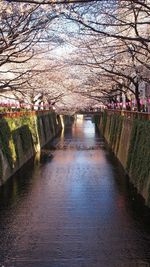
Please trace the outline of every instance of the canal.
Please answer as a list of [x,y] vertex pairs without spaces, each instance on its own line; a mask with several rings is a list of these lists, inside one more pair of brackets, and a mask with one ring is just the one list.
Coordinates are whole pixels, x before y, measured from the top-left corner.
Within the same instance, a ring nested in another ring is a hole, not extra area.
[[80,114],[72,126],[66,128],[59,137],[45,147],[40,160],[37,157],[31,161],[1,188],[0,193],[0,267],[118,267],[150,266],[150,217],[149,212],[135,193],[133,188],[129,184],[120,166],[115,159],[107,149],[103,139],[96,130],[89,117],[83,118]]

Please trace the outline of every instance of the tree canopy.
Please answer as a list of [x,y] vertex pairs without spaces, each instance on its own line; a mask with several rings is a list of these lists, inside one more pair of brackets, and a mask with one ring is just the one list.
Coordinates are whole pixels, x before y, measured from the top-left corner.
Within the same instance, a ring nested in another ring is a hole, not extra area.
[[[0,88],[0,93],[6,95],[12,93],[19,98],[26,98],[26,101],[33,103],[39,94],[39,101],[53,105],[57,103],[68,105],[75,103],[76,98],[75,95],[79,94],[86,99],[79,104],[85,106],[82,102],[92,105],[99,102],[108,105],[112,103],[119,102],[124,98],[124,103],[135,99],[135,103],[138,109],[141,110],[141,85],[145,88],[150,88],[149,72],[150,66],[150,0],[134,0],[122,1],[112,0],[108,1],[64,0],[14,0],[10,1],[1,1],[0,6]],[[145,101],[149,102],[149,95]]]

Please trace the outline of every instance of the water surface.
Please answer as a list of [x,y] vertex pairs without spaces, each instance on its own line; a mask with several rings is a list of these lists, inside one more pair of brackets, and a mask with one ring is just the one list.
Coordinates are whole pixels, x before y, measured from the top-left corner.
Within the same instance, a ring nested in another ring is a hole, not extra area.
[[[136,197],[130,187],[120,167],[105,146],[103,138],[96,132],[95,128],[90,119],[86,118],[84,121],[80,115],[74,123],[72,127],[68,127],[61,135],[45,148],[40,162],[37,160],[35,164],[32,160],[8,182],[0,191],[0,266],[11,267],[118,267],[150,266],[150,219],[149,212]],[[53,153],[53,159],[49,153]]]

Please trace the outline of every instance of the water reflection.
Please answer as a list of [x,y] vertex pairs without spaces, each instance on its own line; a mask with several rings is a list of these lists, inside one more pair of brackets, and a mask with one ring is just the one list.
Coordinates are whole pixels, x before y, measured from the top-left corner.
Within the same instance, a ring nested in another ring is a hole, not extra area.
[[80,138],[82,139],[89,138],[93,138],[94,140],[95,136],[95,128],[91,121],[92,120],[84,120],[83,115],[77,115],[77,117],[72,127],[72,136],[76,138]]
[[0,189],[0,210],[6,207],[11,208],[9,207],[14,206],[17,201],[20,197],[22,195],[28,191],[29,186],[33,183],[34,175],[33,175],[35,167],[39,161],[38,162],[36,158],[36,163],[35,165],[34,159],[32,159],[19,171],[3,185]]
[[51,160],[41,160],[41,156],[30,162],[7,183],[0,191],[0,266],[12,267],[107,267],[149,266],[150,258],[149,210],[144,207],[138,199],[134,191],[130,186],[120,166],[111,154],[104,146],[103,138],[99,136],[90,119],[82,120],[80,116],[74,123],[72,127],[67,127],[62,135],[46,146],[43,150],[44,155],[54,154]]

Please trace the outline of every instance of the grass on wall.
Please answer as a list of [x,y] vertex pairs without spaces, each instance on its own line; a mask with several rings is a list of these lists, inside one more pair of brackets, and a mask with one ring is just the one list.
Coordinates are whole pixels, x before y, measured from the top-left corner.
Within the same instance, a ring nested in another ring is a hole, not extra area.
[[[133,126],[131,134],[131,138],[128,156],[127,165],[127,170],[132,178],[133,181],[140,191],[142,190],[145,184],[150,176],[150,121],[144,121],[137,120],[133,121]],[[150,193],[150,188],[149,191]]]
[[49,114],[41,114],[37,116],[35,115],[31,115],[21,116],[13,118],[1,118],[0,121],[0,148],[2,152],[2,155],[0,155],[0,179],[4,178],[3,177],[3,155],[7,161],[11,169],[13,169],[19,162],[19,152],[20,154],[18,143],[18,137],[21,142],[22,149],[25,153],[31,148],[36,151],[40,144],[39,144],[41,132],[40,133],[41,129],[40,123],[39,125],[40,119],[43,123],[43,130],[45,135],[45,139],[52,134],[51,133],[51,132],[54,127],[55,129],[55,125],[51,125],[55,122],[56,115],[52,113],[47,113]]
[[103,133],[105,132],[107,121],[107,113],[104,111],[102,114],[102,121]]
[[[21,125],[19,126],[27,125],[32,135],[33,143],[35,147],[37,145],[39,141],[38,139],[37,124],[37,117],[35,116],[25,116],[27,117],[23,116],[25,117],[22,116],[20,122]],[[23,135],[27,135],[26,134],[24,131],[22,134],[22,139],[24,139]]]
[[[0,147],[2,151],[3,154],[7,160],[11,169],[13,169],[16,162],[18,158],[18,153],[16,146],[17,139],[17,135],[21,135],[20,136],[22,143],[23,150],[25,151],[28,149],[32,138],[35,145],[38,143],[36,131],[36,122],[34,117],[32,116],[27,116],[25,117],[21,116],[23,117],[11,118],[1,118],[0,121]],[[0,174],[2,177],[3,173],[2,166],[4,164],[0,164]],[[32,137],[31,139],[31,135],[32,133]],[[28,127],[28,132],[27,130]],[[28,133],[30,132],[31,134]]]
[[[44,133],[44,137],[46,141],[47,140],[49,136],[54,134],[54,126],[55,116],[54,118],[55,114],[53,113],[49,113],[45,115],[44,114],[44,118],[43,116],[38,116],[37,119],[37,124],[38,134],[41,140],[42,138],[42,133]],[[48,132],[48,128],[49,130],[51,132]]]
[[7,159],[8,162],[11,168],[13,168],[15,160],[16,160],[15,146],[13,140],[11,132],[11,129],[8,123],[5,119],[1,118],[0,123],[0,146],[3,153]]
[[121,135],[123,120],[123,117],[117,114],[113,114],[115,115],[111,115],[110,119],[109,132],[109,139],[111,147],[116,147],[116,152],[117,152],[119,148],[119,144]]
[[[114,115],[110,115],[110,122],[108,128],[109,126],[109,139],[111,147],[114,146],[116,146],[116,151],[118,151],[119,147],[119,143],[122,129],[123,119],[125,119],[121,116],[117,114],[112,114]],[[101,128],[103,135],[105,132],[107,123],[109,115],[105,111],[101,113],[101,115],[95,115],[94,117],[94,121],[98,127],[100,123],[100,116],[101,116],[102,128],[102,130]]]
[[96,124],[97,127],[101,126],[100,125],[100,120],[102,123],[102,129],[101,129],[104,134],[104,132],[106,127],[107,119],[107,114],[104,110],[104,112],[102,112],[99,114],[95,114],[92,118],[92,122]]
[[[132,121],[132,127],[127,161],[127,169],[126,167],[127,172],[131,178],[131,180],[140,193],[144,193],[142,192],[147,192],[149,196],[147,203],[150,207],[150,180],[149,182],[150,176],[150,121],[142,120],[138,120],[136,119]],[[118,149],[119,150],[121,134],[125,129],[122,128],[124,124],[123,125],[125,118],[117,114],[108,114],[104,112],[102,115],[101,122],[102,131],[104,134],[107,129],[108,137],[107,139],[110,146],[117,156]]]

